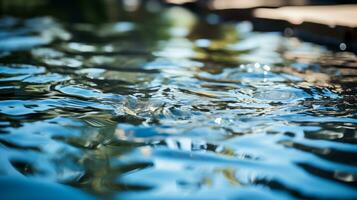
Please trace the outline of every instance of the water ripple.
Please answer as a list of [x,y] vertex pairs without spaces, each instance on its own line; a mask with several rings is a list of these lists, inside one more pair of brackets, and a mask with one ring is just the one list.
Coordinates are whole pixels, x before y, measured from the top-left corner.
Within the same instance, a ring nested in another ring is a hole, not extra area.
[[57,191],[81,197],[82,193],[57,184],[57,182],[75,187],[99,198],[120,199],[332,199],[357,199],[356,185],[357,181],[356,88],[356,55],[346,52],[332,52],[320,46],[285,37],[275,33],[262,33],[252,32],[250,22],[209,25],[183,8],[164,8],[163,12],[144,11],[115,20],[77,23],[50,17],[23,19],[4,17],[0,22],[0,189],[9,188],[2,183],[9,181],[14,185],[24,184],[27,189],[39,190],[45,185]]

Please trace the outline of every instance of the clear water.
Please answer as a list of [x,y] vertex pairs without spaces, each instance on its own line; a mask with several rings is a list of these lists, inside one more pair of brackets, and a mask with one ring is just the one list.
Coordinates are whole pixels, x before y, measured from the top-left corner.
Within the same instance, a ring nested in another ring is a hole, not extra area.
[[357,60],[354,54],[346,52],[333,52],[320,46],[285,37],[278,33],[254,33],[249,22],[210,24],[181,8],[168,8],[161,10],[151,5],[150,9],[137,11],[141,15],[127,15],[114,21],[102,21],[98,23],[72,22],[49,16],[23,19],[12,17],[1,17],[0,24],[0,172],[2,177],[28,177],[30,185],[42,181],[67,185],[99,198],[130,199],[298,199],[357,199],[357,135],[356,94]]

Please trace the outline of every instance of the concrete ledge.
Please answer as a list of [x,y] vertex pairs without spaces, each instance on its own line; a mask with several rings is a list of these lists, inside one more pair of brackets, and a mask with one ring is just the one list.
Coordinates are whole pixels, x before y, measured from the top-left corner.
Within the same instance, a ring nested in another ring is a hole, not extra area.
[[330,5],[328,6],[307,6],[285,7],[272,9],[264,8],[259,8],[254,11],[255,22],[260,29],[264,29],[264,23],[269,24],[274,27],[278,27],[278,24],[290,29],[292,34],[306,40],[329,46],[336,49],[343,50],[357,51],[357,5]]

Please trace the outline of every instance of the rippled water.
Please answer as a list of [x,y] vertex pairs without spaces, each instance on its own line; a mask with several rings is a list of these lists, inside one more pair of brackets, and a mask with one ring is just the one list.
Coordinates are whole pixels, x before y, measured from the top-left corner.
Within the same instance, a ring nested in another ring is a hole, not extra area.
[[4,16],[0,21],[0,171],[2,177],[29,177],[32,192],[36,190],[36,181],[60,183],[79,189],[95,197],[122,199],[278,199],[312,198],[329,199],[357,199],[357,137],[356,94],[357,60],[354,54],[346,52],[332,52],[323,47],[282,36],[278,33],[254,33],[249,22],[210,24],[179,7],[145,13],[146,20],[132,16],[120,21],[95,23],[71,23],[49,16],[24,19]]

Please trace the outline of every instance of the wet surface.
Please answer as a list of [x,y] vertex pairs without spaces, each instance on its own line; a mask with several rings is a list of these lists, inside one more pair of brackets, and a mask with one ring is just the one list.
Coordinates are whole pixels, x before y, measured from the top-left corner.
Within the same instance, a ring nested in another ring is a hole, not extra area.
[[[211,24],[180,8],[167,8],[163,10],[152,6],[144,10],[140,10],[141,18],[129,15],[113,22],[105,21],[99,23],[71,22],[51,16],[22,19],[8,16],[0,19],[0,174],[5,177],[24,177],[68,185],[100,198],[129,199],[235,199],[239,198],[288,199],[303,198],[334,199],[357,199],[357,175],[356,94],[357,60],[354,54],[346,52],[332,52],[320,46],[285,37],[278,33],[254,33],[249,22]],[[34,186],[24,186],[33,191],[37,190],[35,180]]]

